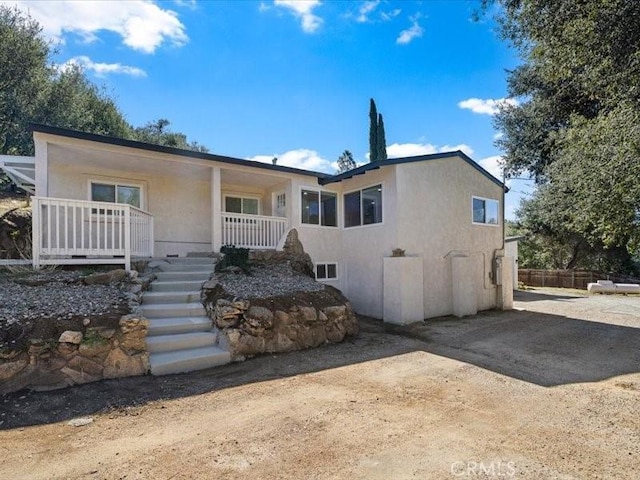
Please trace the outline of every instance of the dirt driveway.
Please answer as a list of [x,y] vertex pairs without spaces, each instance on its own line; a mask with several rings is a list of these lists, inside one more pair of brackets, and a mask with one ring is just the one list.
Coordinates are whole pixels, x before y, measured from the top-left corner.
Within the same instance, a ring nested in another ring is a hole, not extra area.
[[[0,478],[172,479],[213,478],[342,478],[349,479],[544,478],[637,478],[640,467],[640,297],[576,297],[557,291],[520,294],[513,313],[490,312],[463,320],[444,318],[405,328],[386,328],[378,322],[363,320],[363,333],[355,341],[304,352],[265,357],[189,375],[106,381],[56,392],[17,394],[0,400]],[[82,427],[68,426],[69,418],[90,417],[94,422]]]

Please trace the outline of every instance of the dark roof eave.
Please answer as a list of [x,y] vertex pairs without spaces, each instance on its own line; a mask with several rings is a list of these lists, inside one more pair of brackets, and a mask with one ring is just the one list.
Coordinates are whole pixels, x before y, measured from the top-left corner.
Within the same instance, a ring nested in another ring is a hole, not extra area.
[[29,131],[50,134],[64,137],[90,141],[106,144],[139,149],[155,152],[210,161],[213,161],[235,165],[252,167],[266,170],[312,176],[321,179],[331,177],[331,175],[323,173],[300,169],[292,167],[273,165],[255,161],[188,150],[125,139],[78,131],[45,125],[32,123],[28,128]]
[[395,158],[382,161],[372,162],[340,174],[319,179],[319,183],[322,185],[339,182],[343,180],[351,178],[356,175],[364,174],[368,171],[378,169],[385,166],[442,159],[454,156],[459,157],[507,192],[509,191],[508,187],[502,182],[469,157],[463,152],[459,150],[458,151],[429,154],[418,156]]

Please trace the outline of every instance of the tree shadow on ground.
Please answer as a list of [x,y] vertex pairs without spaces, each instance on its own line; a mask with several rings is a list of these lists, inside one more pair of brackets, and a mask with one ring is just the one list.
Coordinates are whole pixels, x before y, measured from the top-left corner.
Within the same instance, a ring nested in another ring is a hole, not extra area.
[[507,376],[546,387],[582,382],[595,382],[620,375],[640,372],[640,320],[637,328],[582,320],[534,312],[512,311],[508,312],[488,312],[464,319],[445,317],[400,327],[365,318],[361,319],[362,332],[357,338],[338,344],[326,345],[316,349],[275,355],[266,355],[247,361],[187,374],[158,377],[148,376],[102,381],[49,392],[18,392],[0,398],[0,430],[63,421],[78,417],[113,411],[117,414],[135,414],[136,407],[155,401],[181,398],[258,382],[279,379],[361,363],[418,351],[423,351],[474,365]]
[[538,291],[518,290],[514,292],[514,300],[522,302],[548,301],[553,300],[574,300],[586,296],[586,292],[582,295],[577,294],[569,295],[547,291],[542,292]]

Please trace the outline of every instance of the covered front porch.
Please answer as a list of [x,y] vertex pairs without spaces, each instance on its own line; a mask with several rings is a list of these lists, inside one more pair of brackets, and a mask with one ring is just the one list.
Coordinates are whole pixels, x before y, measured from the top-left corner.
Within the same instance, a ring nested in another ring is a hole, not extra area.
[[104,143],[88,142],[43,134],[36,134],[36,157],[23,157],[20,168],[31,168],[32,213],[32,257],[34,266],[70,264],[122,264],[128,271],[134,259],[173,256],[185,256],[189,253],[218,252],[224,244],[254,249],[277,249],[286,236],[290,225],[291,176],[286,172],[245,166],[242,160],[218,162],[208,159],[147,151]]
[[[155,256],[154,228],[154,215],[128,204],[38,197],[32,197],[32,256],[34,269],[44,265],[123,264],[129,271],[132,259],[151,258]],[[222,212],[216,222],[222,238],[221,244],[254,249],[276,249],[288,228],[288,220],[282,217]]]

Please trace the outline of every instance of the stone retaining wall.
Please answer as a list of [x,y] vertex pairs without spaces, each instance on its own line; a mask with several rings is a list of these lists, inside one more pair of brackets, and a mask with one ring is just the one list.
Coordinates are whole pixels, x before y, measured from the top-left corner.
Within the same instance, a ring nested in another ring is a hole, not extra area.
[[338,290],[328,287],[319,292],[300,292],[291,296],[256,299],[229,299],[215,279],[205,284],[205,305],[210,316],[219,330],[219,345],[231,352],[232,360],[237,361],[263,353],[285,352],[315,347],[325,343],[336,343],[358,333],[358,323],[350,304]]
[[87,327],[84,333],[80,331],[64,331],[58,340],[31,340],[27,351],[13,352],[0,359],[0,395],[28,388],[35,390],[51,390],[108,378],[115,378],[147,374],[149,370],[149,356],[146,350],[145,340],[149,323],[147,319],[133,314],[122,316],[116,328],[98,327]]

